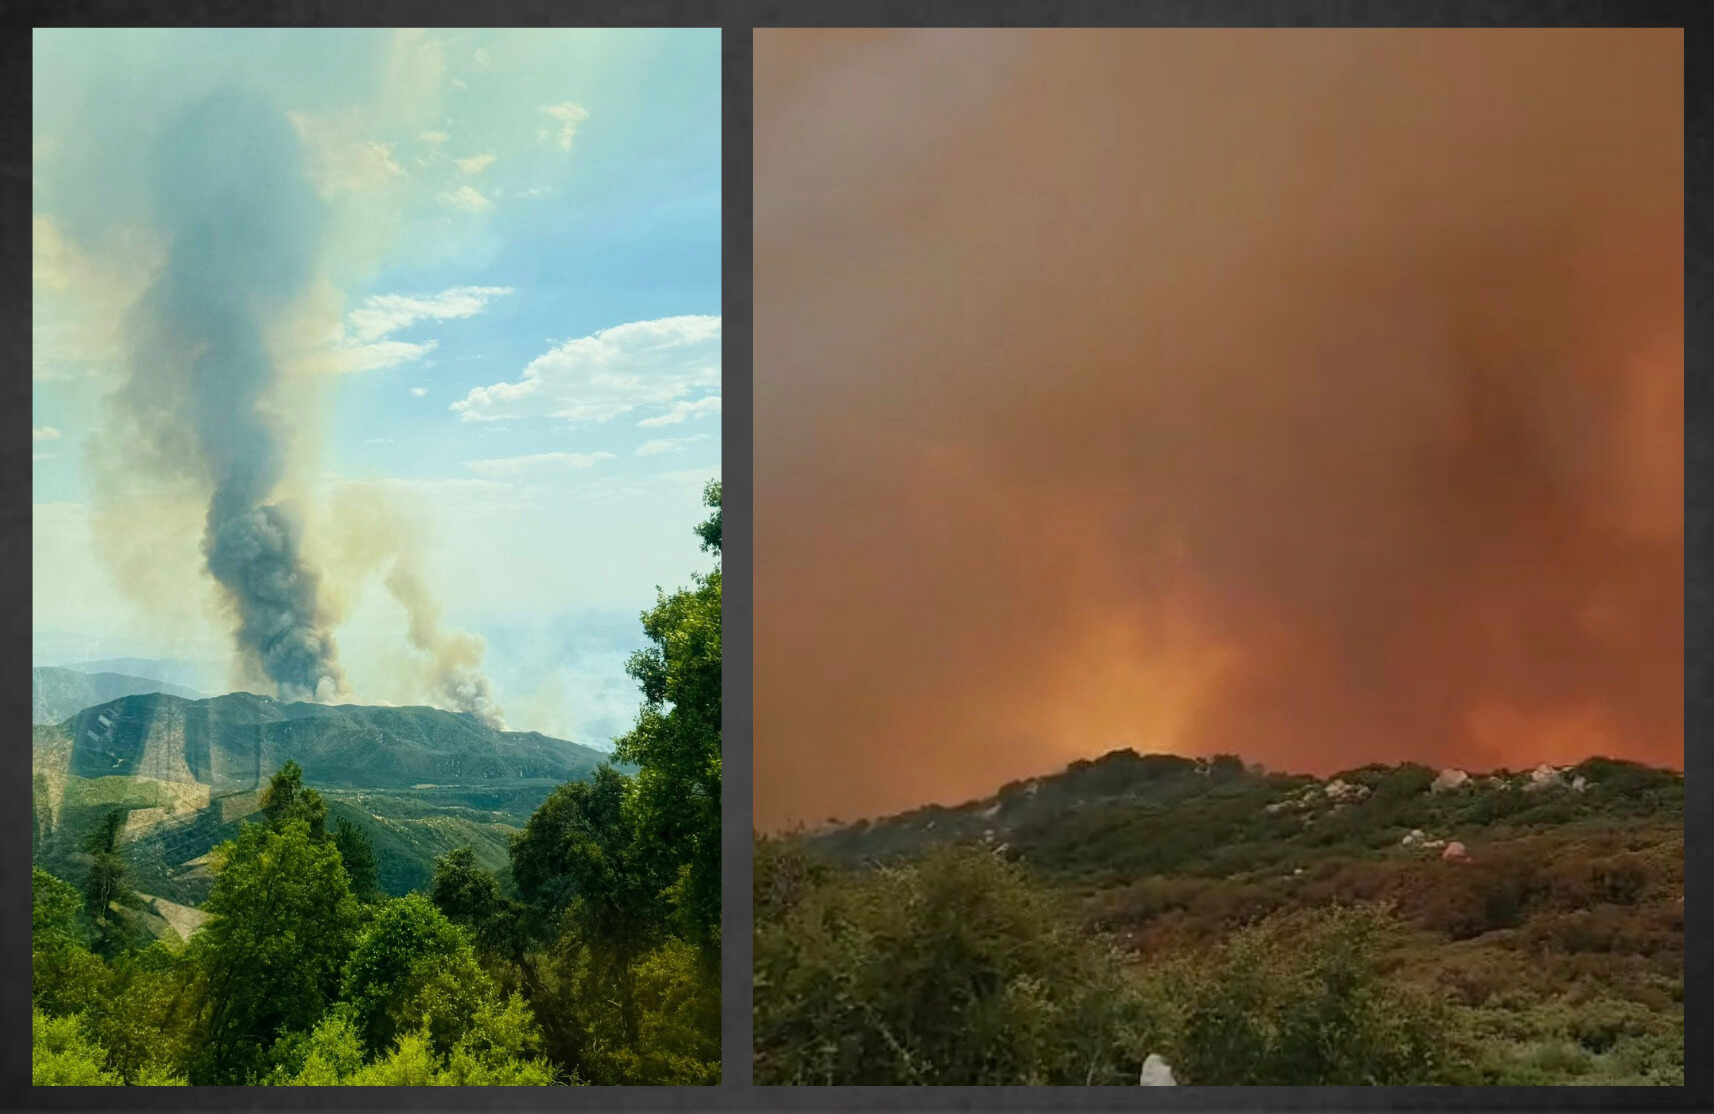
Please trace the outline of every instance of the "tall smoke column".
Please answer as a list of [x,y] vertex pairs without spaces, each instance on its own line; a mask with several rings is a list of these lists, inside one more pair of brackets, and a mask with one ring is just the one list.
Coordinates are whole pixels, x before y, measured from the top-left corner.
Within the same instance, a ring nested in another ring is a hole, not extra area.
[[246,663],[274,682],[282,700],[329,700],[344,689],[335,645],[318,612],[318,577],[301,556],[301,521],[275,494],[285,471],[290,431],[270,405],[281,376],[268,347],[269,330],[307,288],[315,272],[325,212],[305,175],[297,137],[279,110],[248,91],[225,91],[188,106],[161,137],[153,161],[150,199],[168,244],[164,270],[137,306],[131,376],[116,402],[143,439],[139,464],[165,464],[206,481],[210,492],[202,547],[207,567],[236,614],[238,651]]

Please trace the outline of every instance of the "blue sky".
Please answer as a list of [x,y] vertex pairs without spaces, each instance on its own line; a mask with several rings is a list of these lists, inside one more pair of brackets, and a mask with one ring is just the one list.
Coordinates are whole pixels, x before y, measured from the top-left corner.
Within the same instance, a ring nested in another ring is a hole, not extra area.
[[600,743],[629,726],[638,697],[621,664],[642,639],[636,613],[710,563],[693,536],[702,485],[719,473],[720,62],[719,31],[37,31],[34,50],[34,629],[38,662],[131,656],[198,661],[213,688],[232,685],[227,617],[196,551],[204,496],[193,475],[155,473],[132,459],[103,401],[128,379],[132,308],[166,250],[139,187],[159,135],[185,105],[235,87],[260,92],[290,120],[328,224],[310,291],[271,325],[280,378],[278,405],[296,434],[282,494],[303,508],[307,551],[321,567],[354,700],[425,703],[401,644],[405,615],[382,587],[373,506],[416,524],[408,536],[448,626],[478,636],[508,725]]

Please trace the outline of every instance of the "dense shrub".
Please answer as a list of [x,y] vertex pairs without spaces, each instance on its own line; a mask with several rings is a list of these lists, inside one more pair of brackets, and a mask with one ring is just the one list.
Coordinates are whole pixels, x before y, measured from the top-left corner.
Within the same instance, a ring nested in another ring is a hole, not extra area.
[[1134,1082],[1137,1063],[1132,1003],[1105,948],[1073,935],[1049,903],[1014,866],[983,850],[950,848],[905,868],[876,870],[821,886],[788,905],[759,909],[755,937],[755,1071],[758,1084],[984,1085]]
[[1378,964],[1380,946],[1396,924],[1382,907],[1338,907],[1280,915],[1237,932],[1204,958],[1167,965],[1149,978],[1157,985],[1151,998],[1167,1007],[1155,1039],[1184,1082],[1203,1084],[1333,1085],[1344,1084],[1412,1085],[1458,1082],[1470,1071],[1450,1032],[1450,1015],[1438,1001],[1383,980]]

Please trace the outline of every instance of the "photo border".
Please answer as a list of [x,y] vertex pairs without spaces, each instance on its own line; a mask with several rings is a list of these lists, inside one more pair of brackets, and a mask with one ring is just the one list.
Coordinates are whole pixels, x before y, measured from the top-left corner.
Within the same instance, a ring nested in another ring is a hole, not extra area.
[[[0,568],[26,568],[30,560],[30,468],[20,425],[30,409],[30,117],[31,26],[721,27],[723,79],[722,513],[724,530],[723,697],[723,1082],[719,1087],[381,1088],[359,1095],[346,1088],[32,1088],[23,995],[0,1012],[8,1038],[0,1048],[0,1104],[13,1109],[459,1109],[1296,1110],[1693,1110],[1714,1108],[1714,1071],[1688,1055],[1683,1088],[1523,1087],[1516,1088],[1272,1087],[1159,1089],[1057,1088],[750,1087],[752,626],[751,29],[779,27],[1157,27],[1654,26],[1683,27],[1686,70],[1685,391],[1686,643],[1685,672],[1686,873],[1695,877],[1685,912],[1686,941],[1707,940],[1714,925],[1714,903],[1700,897],[1714,870],[1714,750],[1706,728],[1714,691],[1707,631],[1714,594],[1707,577],[1713,497],[1709,326],[1714,314],[1714,252],[1709,229],[1711,100],[1706,77],[1711,46],[1702,4],[1573,0],[1557,3],[1310,0],[1072,0],[936,1],[866,5],[843,0],[756,3],[709,0],[614,0],[608,3],[556,3],[551,0],[354,1],[345,5],[302,0],[168,3],[163,0],[29,0],[10,12],[0,56],[8,96],[0,115],[5,144],[0,176],[0,249],[7,261],[0,357],[13,372],[0,386],[0,401],[19,415],[0,476]],[[26,577],[12,576],[0,591],[0,627],[13,635],[4,657],[10,680],[0,686],[0,718],[21,724],[29,698],[23,682],[31,603]],[[30,780],[0,777],[0,835],[13,850],[0,858],[0,893],[26,893]],[[1714,995],[1708,949],[1685,951],[1685,1048],[1714,1049]],[[28,982],[28,925],[17,912],[0,924],[0,985],[20,987]]]

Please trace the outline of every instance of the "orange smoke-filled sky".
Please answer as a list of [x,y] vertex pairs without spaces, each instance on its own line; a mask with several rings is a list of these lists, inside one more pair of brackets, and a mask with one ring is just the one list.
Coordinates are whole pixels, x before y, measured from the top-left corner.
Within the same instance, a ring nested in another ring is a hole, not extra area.
[[1681,767],[1683,718],[1683,69],[1680,31],[757,31],[755,89],[755,814],[763,828],[964,800],[1118,746],[1188,754],[1235,753],[1273,768],[1325,773],[1373,761],[1512,768],[1603,753]]

